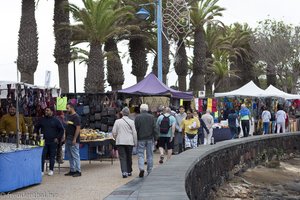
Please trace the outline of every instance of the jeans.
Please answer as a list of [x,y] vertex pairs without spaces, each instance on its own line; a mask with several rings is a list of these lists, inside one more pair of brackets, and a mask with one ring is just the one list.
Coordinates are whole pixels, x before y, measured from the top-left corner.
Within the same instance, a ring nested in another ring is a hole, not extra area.
[[49,156],[50,167],[49,167],[51,171],[53,171],[55,162],[56,151],[57,147],[57,143],[53,142],[51,143],[46,144],[48,143],[46,143],[43,149],[42,158],[42,172],[44,172],[44,166],[45,160],[47,157],[47,153]]
[[241,120],[241,123],[244,137],[248,137],[249,136],[250,126],[249,120]]
[[140,171],[143,170],[144,170],[144,152],[146,149],[147,167],[147,171],[149,174],[152,170],[153,166],[153,140],[138,140],[137,152],[138,156],[138,166]]
[[263,122],[263,133],[265,134],[269,134],[269,126],[270,122]]
[[133,146],[129,145],[118,145],[119,161],[120,159],[121,170],[122,174],[132,173],[132,154]]
[[77,172],[75,171],[81,172],[80,160],[79,147],[79,143],[77,143],[74,145],[73,146],[72,141],[66,141],[65,148],[67,155],[69,159],[70,167],[70,171],[73,172]]
[[182,148],[183,146],[183,137],[182,132],[175,131],[177,132],[175,132],[174,143],[174,152],[176,153],[180,153],[184,150]]
[[238,127],[230,127],[230,131],[231,133],[232,139],[236,138],[238,136],[237,132],[238,134]]

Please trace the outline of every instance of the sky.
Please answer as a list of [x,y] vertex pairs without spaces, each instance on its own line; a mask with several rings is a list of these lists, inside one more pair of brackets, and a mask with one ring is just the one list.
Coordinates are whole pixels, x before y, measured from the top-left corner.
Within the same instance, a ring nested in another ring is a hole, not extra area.
[[[300,25],[300,11],[299,13],[300,4],[300,0],[219,0],[218,5],[226,8],[221,19],[227,25],[236,22],[243,23],[247,23],[252,27],[256,27],[257,22],[267,18],[272,19],[279,20],[296,25]],[[18,31],[19,31],[21,12],[21,0],[11,0],[4,3],[0,8],[0,25],[2,29],[0,33],[0,81],[17,81],[17,67],[15,63],[17,56]],[[36,9],[36,18],[38,29],[39,44],[38,51],[38,66],[35,75],[35,85],[45,86],[45,75],[46,71],[51,71],[51,77],[50,86],[55,87],[59,87],[58,74],[57,66],[54,62],[53,52],[54,50],[53,18],[54,0],[41,0]],[[123,87],[124,88],[134,85],[137,79],[131,73],[131,63],[128,57],[128,48],[124,43],[118,45],[121,57],[123,57],[122,62],[124,67],[125,81]],[[86,75],[87,66],[75,62],[77,79],[76,77],[77,92],[83,92],[84,84],[84,79]],[[73,63],[69,63],[69,78],[70,92],[74,92]],[[175,84],[178,78],[171,65],[171,71],[168,76],[168,85],[170,86]],[[148,64],[149,62],[148,74],[152,68],[153,56],[148,56]],[[78,5],[82,5],[81,0],[70,0],[70,2]],[[108,85],[107,90],[112,90]],[[126,57],[123,56],[125,53]]]

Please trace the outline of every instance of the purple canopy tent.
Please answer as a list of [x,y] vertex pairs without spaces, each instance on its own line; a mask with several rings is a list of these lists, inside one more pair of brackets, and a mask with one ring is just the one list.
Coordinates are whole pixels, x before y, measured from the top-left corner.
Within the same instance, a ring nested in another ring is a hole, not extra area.
[[163,83],[152,73],[148,74],[143,80],[136,84],[132,86],[125,89],[119,90],[117,91],[120,93],[132,94],[139,95],[143,95],[150,96],[148,95],[155,96],[170,96],[173,98],[179,99],[190,100],[194,97],[193,96],[192,92],[183,92],[170,88]]

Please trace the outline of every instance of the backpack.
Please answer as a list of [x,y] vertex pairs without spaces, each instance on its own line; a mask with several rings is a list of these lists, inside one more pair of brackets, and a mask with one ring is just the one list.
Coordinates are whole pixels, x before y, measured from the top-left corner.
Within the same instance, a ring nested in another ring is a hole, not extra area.
[[168,134],[169,128],[171,127],[170,125],[170,121],[169,117],[172,115],[167,116],[163,115],[163,118],[160,124],[160,133],[163,134]]

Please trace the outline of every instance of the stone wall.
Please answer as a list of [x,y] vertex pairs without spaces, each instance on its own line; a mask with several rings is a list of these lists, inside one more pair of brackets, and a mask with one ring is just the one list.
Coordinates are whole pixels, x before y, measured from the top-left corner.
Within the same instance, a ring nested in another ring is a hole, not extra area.
[[295,152],[300,150],[300,133],[289,133],[285,134],[276,134],[254,137],[244,138],[236,140],[225,141],[209,147],[205,152],[201,146],[202,151],[199,151],[198,157],[190,166],[186,173],[185,186],[186,192],[189,198],[193,200],[200,200],[209,199],[211,191],[215,190],[231,176],[245,170],[250,167],[253,167],[258,164],[272,159],[285,153]]

